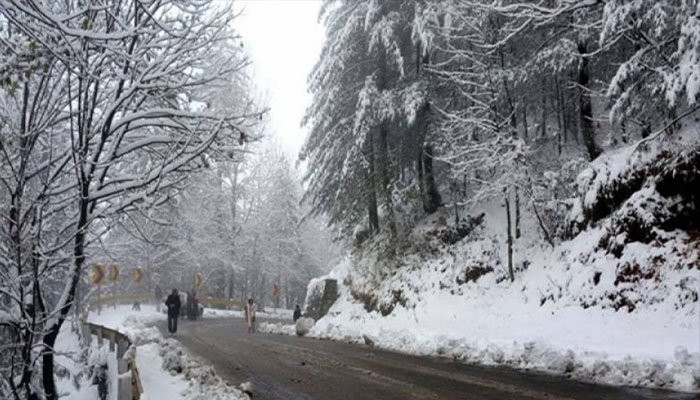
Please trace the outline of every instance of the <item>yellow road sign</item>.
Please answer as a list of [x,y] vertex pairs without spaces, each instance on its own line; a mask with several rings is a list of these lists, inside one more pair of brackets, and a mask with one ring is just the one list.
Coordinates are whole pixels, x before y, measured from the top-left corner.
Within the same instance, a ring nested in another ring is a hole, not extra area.
[[93,284],[98,285],[104,284],[105,279],[106,275],[104,266],[100,264],[96,264],[93,266],[92,275],[92,280]]
[[139,267],[138,267],[133,270],[132,275],[134,283],[139,284],[143,281],[144,277],[144,274],[141,268]]
[[109,274],[111,282],[117,282],[119,277],[119,267],[116,265],[112,265],[110,268]]

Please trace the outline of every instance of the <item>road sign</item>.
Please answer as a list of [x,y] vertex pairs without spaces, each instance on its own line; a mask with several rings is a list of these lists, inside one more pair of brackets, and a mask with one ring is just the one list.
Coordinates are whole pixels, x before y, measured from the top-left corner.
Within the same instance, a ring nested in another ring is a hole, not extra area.
[[117,282],[119,277],[119,267],[116,265],[112,265],[110,268],[109,274],[111,282]]
[[197,273],[194,278],[194,285],[196,289],[200,289],[202,285],[203,282],[202,277],[200,273]]
[[139,284],[143,281],[144,277],[144,274],[141,268],[139,267],[138,267],[134,269],[132,273],[133,282],[137,284]]
[[93,284],[98,285],[104,284],[105,279],[106,275],[104,266],[100,264],[96,264],[93,266],[92,275],[92,280]]

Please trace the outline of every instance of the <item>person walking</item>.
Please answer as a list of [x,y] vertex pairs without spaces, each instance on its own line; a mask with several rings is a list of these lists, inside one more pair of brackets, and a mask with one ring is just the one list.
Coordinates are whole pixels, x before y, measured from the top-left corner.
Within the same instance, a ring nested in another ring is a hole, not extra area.
[[177,289],[173,289],[172,293],[167,297],[165,304],[167,308],[168,318],[168,329],[169,333],[174,334],[177,332],[177,326],[178,318],[181,306],[180,296],[179,295]]
[[256,328],[255,324],[257,307],[252,298],[250,298],[246,304],[245,309],[245,313],[246,321],[249,333],[254,333]]
[[301,313],[300,306],[297,304],[295,307],[293,314],[293,321],[295,322],[301,317]]

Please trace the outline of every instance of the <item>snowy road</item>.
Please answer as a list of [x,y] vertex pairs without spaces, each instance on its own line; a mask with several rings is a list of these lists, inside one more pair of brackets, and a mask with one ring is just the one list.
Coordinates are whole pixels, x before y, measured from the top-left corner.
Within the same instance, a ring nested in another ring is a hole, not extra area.
[[429,399],[467,399],[471,400],[492,399],[597,399],[693,399],[695,395],[662,391],[629,389],[591,385],[545,375],[518,372],[510,369],[479,367],[455,363],[448,360],[409,356],[356,345],[289,336],[264,334],[247,334],[242,319],[207,319],[195,322],[182,321],[177,339],[193,353],[210,362],[222,377],[234,385],[248,380],[254,383],[254,399],[276,400],[329,399],[337,400],[380,399],[384,400]]

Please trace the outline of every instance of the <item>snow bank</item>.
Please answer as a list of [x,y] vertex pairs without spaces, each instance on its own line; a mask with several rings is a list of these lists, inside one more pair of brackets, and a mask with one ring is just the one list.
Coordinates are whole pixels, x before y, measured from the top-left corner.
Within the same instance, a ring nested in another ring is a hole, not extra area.
[[[684,186],[662,189],[669,179],[692,182],[698,176],[692,165],[699,153],[698,136],[686,135],[670,146],[649,144],[650,149],[638,151],[636,145],[597,160],[578,179],[581,196],[572,219],[583,223],[586,212],[589,219],[572,239],[551,247],[543,245],[530,221],[523,220],[524,237],[515,242],[515,282],[510,283],[505,272],[504,212],[492,203],[477,211],[485,211],[484,225],[454,244],[434,243],[445,219],[437,215],[427,219],[411,233],[409,248],[389,267],[382,265],[373,249],[359,251],[345,259],[329,276],[338,280],[340,297],[327,316],[319,320],[311,331],[310,336],[361,343],[369,336],[376,346],[419,355],[442,355],[460,361],[534,369],[607,384],[669,388],[700,393],[700,241],[690,222],[673,217],[693,212],[691,194],[681,192]],[[598,209],[592,219],[590,209],[606,206]],[[290,329],[280,327],[279,332],[288,333]],[[607,203],[599,198],[612,195]]]
[[55,346],[56,353],[55,360],[56,382],[59,397],[74,400],[93,400],[99,398],[96,386],[92,383],[95,376],[98,372],[90,367],[100,363],[100,355],[96,352],[89,354],[80,347],[78,334],[72,331],[71,326],[71,320],[64,323],[58,336]]
[[[225,310],[206,308],[205,307],[203,317],[206,318],[244,318],[244,312],[240,310]],[[268,308],[264,311],[258,311],[256,315],[260,318],[283,319],[292,320],[293,310],[281,308]]]
[[275,323],[262,322],[264,323],[259,324],[258,329],[259,332],[275,334],[295,335],[296,333],[295,325],[291,324]]
[[[163,338],[157,328],[151,325],[155,322],[166,319],[166,314],[157,311],[151,306],[142,306],[142,311],[132,311],[130,306],[118,306],[114,308],[105,308],[100,315],[92,313],[89,318],[90,322],[118,330],[128,336],[137,345],[136,360],[145,394],[141,399],[196,400],[244,400],[250,398],[236,388],[228,384],[216,374],[212,367],[205,365],[185,351],[176,340]],[[77,400],[98,398],[94,397],[68,397]]]

